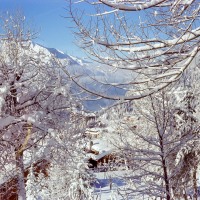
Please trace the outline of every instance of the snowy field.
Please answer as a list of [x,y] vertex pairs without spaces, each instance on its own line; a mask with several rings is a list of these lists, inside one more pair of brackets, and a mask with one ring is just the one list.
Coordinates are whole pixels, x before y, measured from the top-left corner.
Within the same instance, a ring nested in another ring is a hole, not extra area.
[[[129,190],[128,190],[126,186],[127,186],[122,176],[126,176],[131,171],[112,171],[108,172],[100,172],[94,173],[95,176],[97,180],[94,186],[93,190],[94,198],[96,200],[150,200],[149,197],[146,197],[144,196],[139,199],[137,198],[137,199],[130,195],[131,194],[128,195]],[[198,197],[199,195],[198,200],[200,200],[200,186],[198,189],[199,192]],[[193,200],[193,198],[192,197],[188,197],[188,200]],[[177,200],[179,199],[175,199],[173,200]],[[125,188],[125,192],[124,190]]]
[[[123,192],[123,188],[127,186],[122,178],[123,175],[127,174],[128,171],[111,171],[109,172],[102,172],[94,173],[96,177],[97,180],[95,184],[94,185],[94,199],[97,200],[123,200],[125,195],[127,200],[129,200],[133,199],[132,197],[125,194],[125,192]],[[122,196],[123,194],[123,198]]]

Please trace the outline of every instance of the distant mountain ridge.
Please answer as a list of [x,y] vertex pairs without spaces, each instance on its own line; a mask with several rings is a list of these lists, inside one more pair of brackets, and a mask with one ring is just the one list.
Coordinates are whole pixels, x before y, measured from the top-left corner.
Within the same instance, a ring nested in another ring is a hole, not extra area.
[[[45,47],[39,44],[35,43],[33,43],[33,49],[36,51],[41,51],[46,54],[49,55],[53,54],[56,58],[61,60],[60,61],[65,65],[66,65],[66,69],[73,75],[80,76],[80,83],[87,87],[88,88],[93,91],[99,92],[114,96],[125,96],[126,91],[124,88],[120,88],[113,86],[108,85],[110,84],[103,84],[103,82],[107,83],[112,82],[123,82],[123,81],[128,79],[129,75],[130,74],[125,74],[120,72],[116,72],[110,71],[110,74],[106,73],[107,69],[106,66],[99,66],[95,63],[90,62],[83,59],[78,58],[74,56],[71,56],[55,48],[53,48]],[[107,107],[107,106],[112,104],[114,102],[113,101],[105,99],[101,99],[97,100],[88,100],[84,101],[84,105],[86,110],[95,111],[102,109],[102,107]],[[78,94],[79,89],[75,84],[74,87],[74,91]],[[83,97],[87,96],[84,94],[82,94]],[[98,79],[100,81],[94,81]]]

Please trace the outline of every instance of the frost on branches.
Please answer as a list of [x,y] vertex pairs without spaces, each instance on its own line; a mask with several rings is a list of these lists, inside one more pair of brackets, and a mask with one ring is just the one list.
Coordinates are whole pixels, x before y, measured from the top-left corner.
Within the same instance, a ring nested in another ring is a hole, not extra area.
[[[199,19],[199,1],[195,0],[177,0],[173,1],[167,0],[156,0],[150,1],[146,0],[136,1],[138,0],[120,1],[107,0],[79,1],[68,0],[69,4],[68,14],[74,22],[76,28],[74,30],[75,37],[79,38],[78,45],[85,51],[91,60],[107,66],[107,72],[111,68],[114,70],[119,70],[123,73],[129,72],[132,76],[131,80],[125,79],[119,83],[115,81],[103,80],[96,79],[102,84],[114,86],[120,88],[132,89],[132,95],[124,98],[128,100],[138,99],[157,92],[168,86],[179,79],[187,69],[191,67],[191,63],[196,59],[200,48],[199,43],[200,34]],[[99,91],[95,91],[91,90],[87,87],[82,85],[83,88],[89,92],[105,98],[119,100],[119,96],[107,95]],[[81,85],[78,79],[74,79],[78,84]],[[153,82],[154,87],[149,87]],[[85,7],[92,8],[86,10]]]
[[107,113],[109,117],[106,121],[110,130],[116,135],[112,134],[112,143],[120,150],[119,154],[125,161],[128,170],[127,175],[123,177],[127,182],[127,188],[118,192],[122,193],[125,191],[136,199],[149,198],[160,198],[169,200],[174,199],[185,199],[191,197],[197,200],[198,188],[199,149],[199,113],[198,104],[199,100],[198,89],[199,87],[195,84],[188,89],[184,84],[190,79],[185,75],[187,81],[179,83],[179,85],[175,85],[158,93],[137,101],[120,104]]
[[[199,115],[197,107],[199,103],[199,99],[197,95],[192,91],[192,87],[186,90],[185,95],[183,99],[179,102],[179,106],[176,110],[175,114],[176,126],[176,130],[179,134],[180,143],[181,145],[178,150],[175,162],[176,166],[176,170],[173,178],[173,182],[176,194],[186,193],[188,192],[186,188],[190,188],[190,190],[194,199],[197,199],[198,194],[197,175],[198,166],[200,161],[199,154],[200,153],[199,146],[199,132],[200,130]],[[179,186],[182,185],[182,187]]]
[[[11,16],[9,14],[4,17],[1,16],[1,23],[0,52],[0,113],[0,153],[1,151],[0,166],[3,169],[0,175],[8,180],[14,176],[17,176],[17,191],[19,200],[26,200],[26,194],[24,178],[24,173],[26,169],[30,164],[43,156],[47,139],[58,133],[62,132],[62,130],[68,130],[68,134],[71,134],[68,127],[71,119],[71,114],[77,110],[78,104],[74,98],[70,94],[70,83],[67,77],[62,74],[58,66],[56,59],[51,55],[47,55],[42,51],[34,48],[32,41],[34,35],[30,30],[26,28],[25,18],[20,15]],[[60,91],[60,87],[65,88],[65,92]],[[33,149],[37,152],[33,155]]]
[[[50,145],[46,148],[48,148],[49,155],[51,158],[51,163],[47,171],[48,176],[44,177],[41,172],[36,179],[28,177],[28,184],[30,181],[30,186],[27,185],[27,192],[33,196],[35,190],[37,196],[44,200],[55,199],[66,199],[79,200],[92,199],[92,183],[94,180],[94,175],[91,174],[88,168],[87,164],[84,160],[85,157],[82,150],[80,148],[84,143],[81,137],[75,134],[74,135],[72,140],[71,136],[70,136],[63,132],[62,134],[62,140],[60,140],[58,136],[52,138],[50,143],[55,145]],[[36,198],[31,199],[31,196],[29,196],[30,200],[36,200]],[[77,131],[74,128],[74,133]],[[34,187],[35,184],[38,187]]]

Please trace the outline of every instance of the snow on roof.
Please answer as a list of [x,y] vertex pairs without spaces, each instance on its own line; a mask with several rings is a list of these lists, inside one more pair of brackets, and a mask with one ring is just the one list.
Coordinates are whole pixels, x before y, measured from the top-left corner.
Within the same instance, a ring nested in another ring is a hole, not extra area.
[[[113,152],[116,148],[112,145],[108,139],[104,138],[98,138],[100,139],[96,139],[92,140],[93,144],[91,148],[91,150],[96,151],[94,152],[99,152],[99,154],[97,155],[90,153],[87,154],[87,158],[89,159],[90,158],[97,161],[107,155],[108,155]],[[88,142],[87,146],[89,149],[90,144]]]
[[109,151],[115,148],[114,147],[107,139],[100,138],[102,139],[97,139],[93,140],[92,150],[98,151],[99,153],[100,154],[105,151]]
[[107,151],[101,151],[103,152],[97,155],[90,153],[87,154],[87,158],[90,159],[90,158],[96,161],[97,161],[106,156],[107,155],[111,154],[113,151],[114,150],[111,150]]
[[98,129],[94,129],[90,128],[92,129],[86,129],[85,133],[88,134],[86,133],[91,134],[100,134],[100,131]]
[[96,117],[96,114],[92,112],[82,112],[83,115],[87,117]]
[[97,131],[96,132],[92,131],[87,131],[84,133],[92,135],[99,135],[101,133]]
[[108,151],[104,151],[100,154],[99,155],[95,155],[95,160],[97,161],[106,156],[107,155],[111,154],[113,151],[114,150],[110,150]]

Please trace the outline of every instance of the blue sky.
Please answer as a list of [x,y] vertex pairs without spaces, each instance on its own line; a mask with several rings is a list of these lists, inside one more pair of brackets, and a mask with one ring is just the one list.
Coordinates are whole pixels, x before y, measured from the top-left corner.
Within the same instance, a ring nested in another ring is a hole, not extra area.
[[67,14],[66,10],[67,4],[65,0],[0,0],[0,12],[4,12],[6,11],[13,12],[17,9],[22,11],[33,28],[33,30],[38,31],[38,39],[35,41],[47,47],[53,47],[63,51],[75,56],[83,57],[83,54],[79,48],[75,46],[73,42],[74,40],[73,36],[69,27],[71,26],[70,21],[65,18]]

